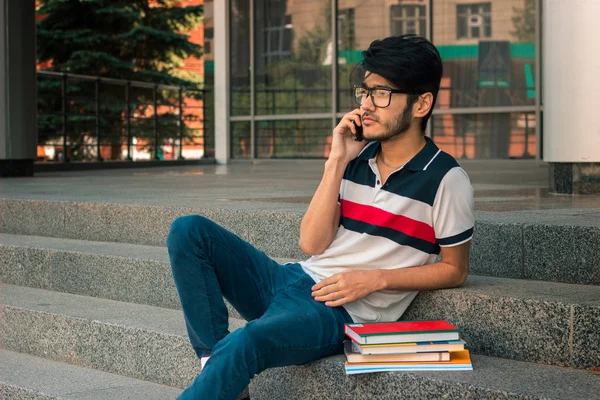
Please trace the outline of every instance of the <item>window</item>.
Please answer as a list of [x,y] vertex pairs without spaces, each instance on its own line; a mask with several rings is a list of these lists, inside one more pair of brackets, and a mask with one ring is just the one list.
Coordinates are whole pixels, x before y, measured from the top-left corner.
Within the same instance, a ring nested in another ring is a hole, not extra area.
[[488,38],[492,37],[491,28],[491,3],[477,3],[475,4],[465,4],[457,5],[457,39],[465,39]]
[[277,59],[290,57],[292,48],[292,31],[293,27],[291,17],[291,15],[285,15],[281,17],[271,18],[266,19],[267,24],[264,29],[264,36],[265,49],[264,56],[267,63]]
[[355,16],[353,7],[348,9],[340,9],[338,12],[338,23],[337,27],[338,39],[338,50],[351,50],[355,48]]
[[406,34],[416,34],[425,37],[426,35],[426,5],[393,5],[391,8],[391,35]]
[[203,53],[206,54],[211,54],[212,52],[212,41],[214,37],[214,30],[211,26],[210,28],[205,28],[204,33],[204,46]]

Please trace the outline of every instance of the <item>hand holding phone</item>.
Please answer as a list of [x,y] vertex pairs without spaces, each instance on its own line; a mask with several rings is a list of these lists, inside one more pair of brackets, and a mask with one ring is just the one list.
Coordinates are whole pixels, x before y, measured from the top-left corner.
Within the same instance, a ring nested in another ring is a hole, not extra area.
[[359,142],[364,140],[363,131],[363,127],[361,124],[360,126],[358,125],[353,121],[356,131],[356,133],[354,139],[354,140]]

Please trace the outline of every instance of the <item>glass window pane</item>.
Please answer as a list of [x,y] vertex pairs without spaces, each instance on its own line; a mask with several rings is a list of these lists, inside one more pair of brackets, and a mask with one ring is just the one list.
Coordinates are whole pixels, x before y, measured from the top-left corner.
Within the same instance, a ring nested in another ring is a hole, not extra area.
[[517,159],[534,158],[536,154],[536,140],[535,133],[536,121],[534,112],[526,113],[468,114],[457,114],[433,115],[431,121],[432,137],[438,147],[458,159]]
[[458,16],[457,19],[457,39],[467,38],[467,21],[466,17],[462,16]]
[[251,121],[240,121],[238,122],[231,122],[231,157],[235,159],[245,159],[251,158]]
[[489,17],[484,19],[484,36],[488,38],[491,37],[491,17],[490,19]]
[[512,106],[535,105],[535,100],[538,80],[535,75],[536,65],[535,23],[537,16],[535,10],[535,0],[515,0],[494,2],[492,7],[490,1],[474,1],[470,4],[457,5],[455,0],[432,0],[433,30],[433,42],[440,52],[444,63],[444,74],[436,108]]
[[256,121],[257,153],[257,158],[323,158],[328,157],[331,144],[332,124],[330,119],[324,120],[296,120],[274,121]]
[[392,21],[392,28],[390,33],[393,35],[398,35],[405,31],[404,30],[403,21]]
[[426,29],[427,28],[426,23],[426,19],[424,18],[422,18],[420,23],[419,30],[418,34],[423,37],[425,37],[427,36]]
[[332,49],[331,2],[327,0],[317,0],[297,2],[282,0],[255,0],[255,35],[256,39],[255,50],[256,113],[260,115],[271,114],[287,114],[321,112],[331,111],[331,75]]
[[354,44],[351,48],[339,48],[337,57],[338,67],[338,111],[345,112],[356,108],[351,89],[350,74],[356,64],[362,60],[362,51],[366,50],[373,40],[406,33],[418,33],[425,36],[427,28],[428,1],[424,1],[419,4],[397,4],[401,1],[364,0],[358,1],[352,0],[338,0],[338,13],[348,13],[353,16]]
[[246,0],[232,0],[231,9],[230,39],[231,79],[231,115],[235,116],[240,115],[250,115],[250,11],[249,6],[250,2]]

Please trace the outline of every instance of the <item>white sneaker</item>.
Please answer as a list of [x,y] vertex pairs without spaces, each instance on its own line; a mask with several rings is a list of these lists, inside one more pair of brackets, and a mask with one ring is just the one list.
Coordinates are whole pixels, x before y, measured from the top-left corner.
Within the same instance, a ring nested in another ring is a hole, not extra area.
[[201,364],[201,370],[203,370],[206,363],[210,357],[211,356],[204,356],[200,358]]

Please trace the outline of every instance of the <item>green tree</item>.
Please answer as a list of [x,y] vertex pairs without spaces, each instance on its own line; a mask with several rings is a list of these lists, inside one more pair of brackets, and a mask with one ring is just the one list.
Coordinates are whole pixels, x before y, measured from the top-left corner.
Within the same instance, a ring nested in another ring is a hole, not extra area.
[[514,17],[513,15],[512,19],[515,30],[510,33],[521,43],[535,43],[535,31],[536,17],[535,0],[524,0],[524,8],[513,7]]
[[[198,57],[202,56],[202,47],[189,41],[189,36],[183,33],[192,29],[202,22],[203,6],[178,7],[178,0],[41,0],[38,14],[45,16],[37,24],[37,56],[39,62],[49,62],[49,70],[72,73],[190,87],[201,89],[203,77],[179,69],[188,56]],[[68,131],[70,142],[84,149],[83,137],[89,137],[90,124],[96,104],[88,100],[94,95],[94,82],[70,81],[68,86],[69,112],[75,115],[68,120],[82,129],[73,128]],[[123,87],[102,84],[102,131],[116,133],[122,138],[124,103]],[[40,79],[39,88],[40,108],[55,111],[61,108],[56,93],[60,93],[60,81],[55,79]],[[134,112],[143,115],[145,110],[153,101],[152,90],[135,90],[131,97]],[[40,116],[41,134],[51,137],[55,131],[52,126],[60,125],[59,117],[42,112]],[[160,134],[165,137],[172,136],[178,131],[177,119],[161,114]],[[158,102],[163,105],[177,104],[177,92],[162,90],[158,94]],[[152,120],[136,122],[136,136],[149,136],[153,124]],[[178,112],[173,108],[172,117]],[[113,143],[120,142],[113,136]]]

